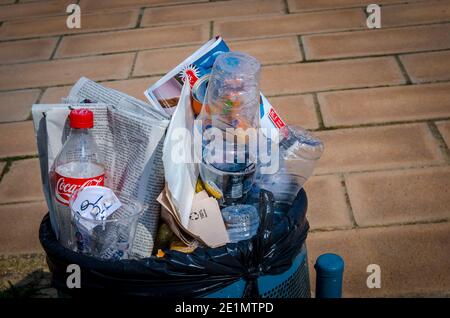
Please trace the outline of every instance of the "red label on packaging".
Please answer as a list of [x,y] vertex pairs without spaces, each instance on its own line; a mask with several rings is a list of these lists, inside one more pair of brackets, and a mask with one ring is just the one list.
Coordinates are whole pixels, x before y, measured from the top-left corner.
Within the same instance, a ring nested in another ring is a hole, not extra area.
[[189,81],[191,88],[192,88],[195,83],[198,79],[197,75],[196,75],[195,71],[190,69],[191,70],[186,70],[185,75],[186,73],[186,76]]
[[56,183],[55,196],[57,201],[63,204],[68,206],[70,197],[80,188],[88,186],[104,186],[105,173],[100,175],[92,178],[75,178],[65,177],[55,172]]
[[200,73],[197,67],[196,66],[191,64],[191,65],[186,66],[180,71],[179,75],[180,75],[183,82],[184,82],[187,80],[189,82],[191,89],[193,86],[199,78],[200,74]]
[[279,116],[274,109],[275,108],[271,108],[269,112],[269,117],[277,128],[279,129],[284,127],[285,125],[285,124],[281,118]]

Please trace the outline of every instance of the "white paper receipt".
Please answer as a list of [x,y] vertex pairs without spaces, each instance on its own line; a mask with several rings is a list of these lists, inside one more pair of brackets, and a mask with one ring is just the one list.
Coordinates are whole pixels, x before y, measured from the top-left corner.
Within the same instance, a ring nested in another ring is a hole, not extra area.
[[80,217],[78,221],[89,231],[93,229],[99,222],[90,222],[90,220],[95,221],[100,221],[105,220],[114,212],[121,207],[121,202],[110,188],[99,186],[90,186],[79,189],[70,201],[70,208],[76,219],[79,215]]

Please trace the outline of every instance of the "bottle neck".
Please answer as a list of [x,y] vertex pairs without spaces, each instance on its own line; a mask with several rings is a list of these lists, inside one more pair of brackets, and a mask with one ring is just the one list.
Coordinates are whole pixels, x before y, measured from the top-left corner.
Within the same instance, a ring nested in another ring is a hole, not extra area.
[[90,129],[88,128],[71,128],[70,135],[73,136],[75,135],[80,136],[87,135],[85,136],[90,136]]

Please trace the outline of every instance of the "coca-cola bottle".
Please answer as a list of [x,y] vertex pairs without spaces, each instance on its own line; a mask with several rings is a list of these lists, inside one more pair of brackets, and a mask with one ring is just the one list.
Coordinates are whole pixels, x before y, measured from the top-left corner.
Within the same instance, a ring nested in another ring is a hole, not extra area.
[[70,248],[73,246],[73,236],[71,226],[71,212],[69,206],[69,200],[72,194],[81,187],[90,186],[103,186],[105,179],[105,170],[98,157],[97,145],[90,132],[93,127],[93,112],[87,109],[77,109],[71,111],[69,116],[71,131],[61,151],[56,158],[54,164],[51,178],[53,182],[52,186],[53,192],[57,226],[57,235],[58,239],[63,246]]

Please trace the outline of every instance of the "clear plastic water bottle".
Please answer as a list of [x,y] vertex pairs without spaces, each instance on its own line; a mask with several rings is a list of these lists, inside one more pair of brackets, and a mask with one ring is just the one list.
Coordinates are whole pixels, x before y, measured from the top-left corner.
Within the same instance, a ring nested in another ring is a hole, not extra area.
[[224,220],[227,230],[229,236],[230,242],[234,243],[240,241],[249,239],[255,235],[256,235],[259,225],[259,216],[256,207],[249,205],[233,205],[222,209],[222,216]]
[[52,188],[55,210],[55,218],[57,225],[53,227],[58,229],[56,234],[61,244],[66,247],[71,247],[73,243],[73,236],[71,228],[71,211],[69,205],[69,201],[73,193],[81,187],[90,186],[103,186],[105,181],[105,170],[98,157],[98,148],[90,132],[94,125],[93,116],[93,112],[87,109],[77,109],[71,111],[69,116],[71,131],[61,151],[56,158],[51,172]]

